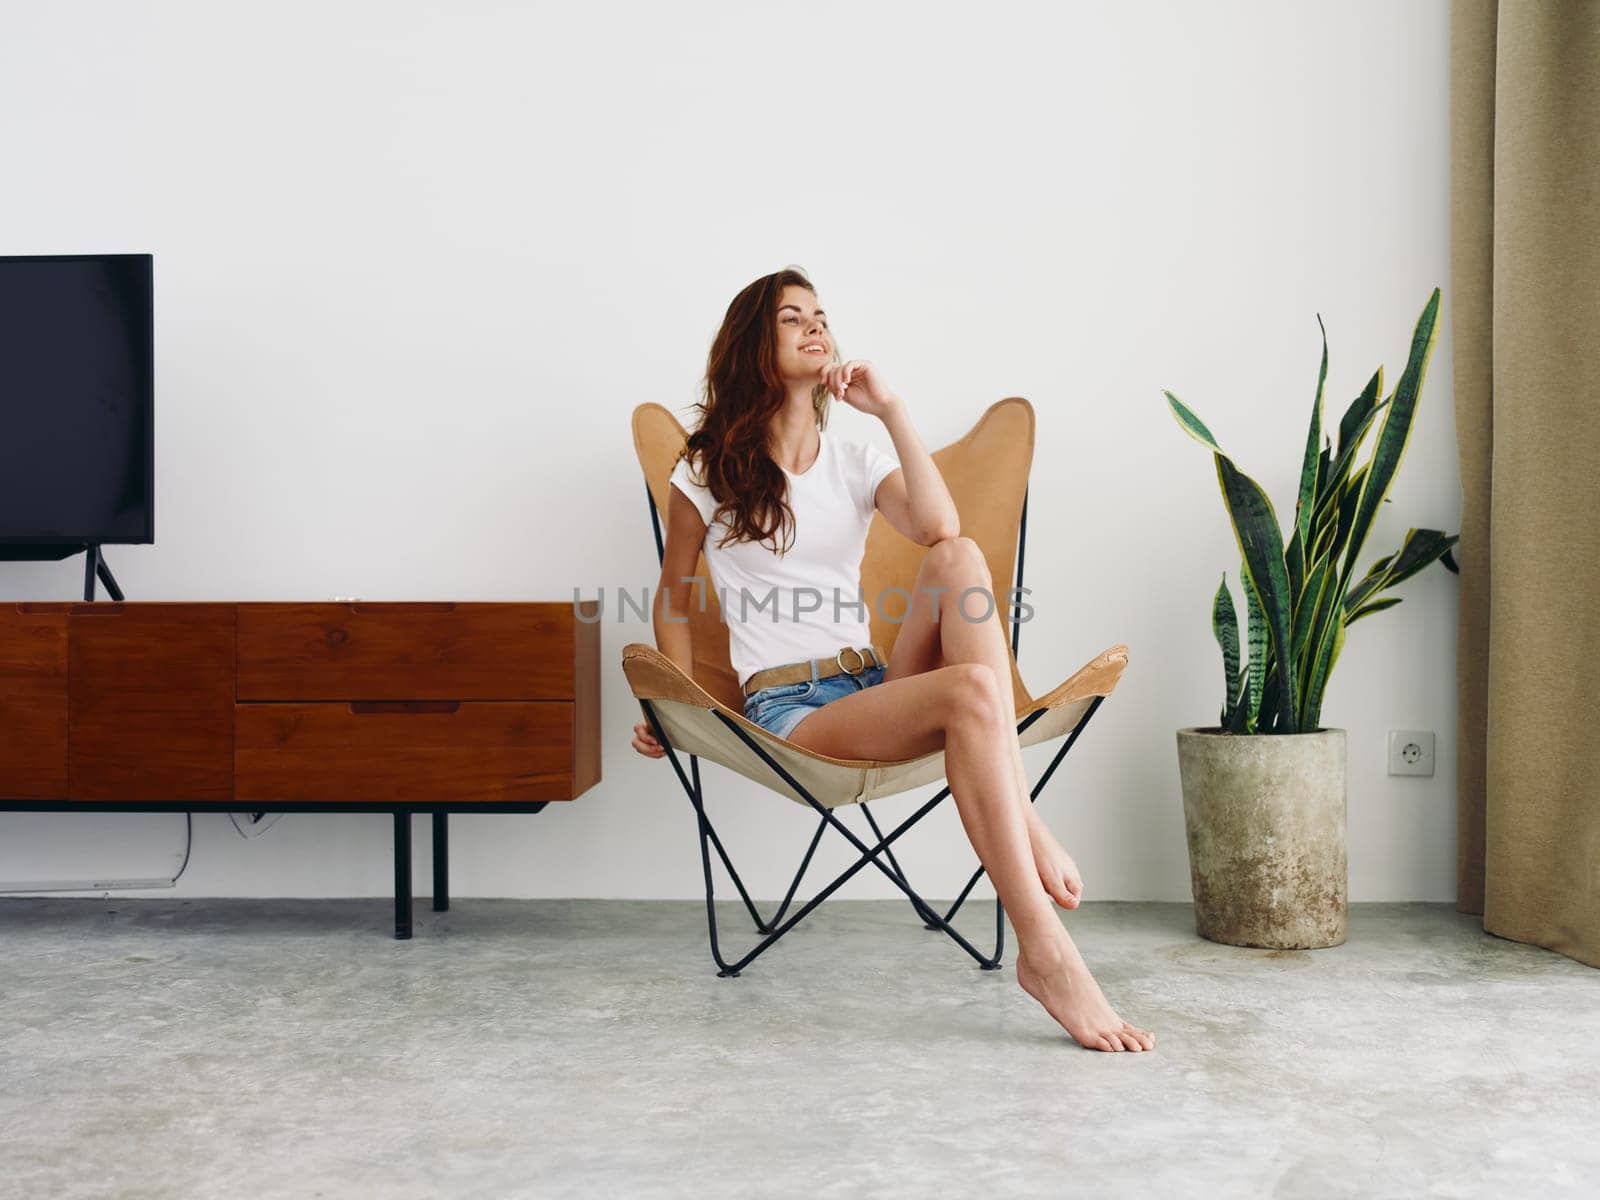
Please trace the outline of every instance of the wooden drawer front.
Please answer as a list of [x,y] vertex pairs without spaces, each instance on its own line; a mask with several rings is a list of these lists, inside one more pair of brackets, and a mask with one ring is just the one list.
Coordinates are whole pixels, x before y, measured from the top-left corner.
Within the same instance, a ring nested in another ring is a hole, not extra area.
[[75,800],[219,801],[232,797],[235,626],[233,604],[128,604],[95,602],[74,604],[69,614],[69,796]]
[[569,702],[238,703],[235,707],[235,794],[239,801],[309,801],[382,802],[567,800],[573,797],[573,704]]
[[0,800],[66,799],[68,795],[68,640],[66,605],[16,603],[0,606]]
[[238,700],[572,700],[575,695],[575,621],[572,603],[242,603],[238,605]]

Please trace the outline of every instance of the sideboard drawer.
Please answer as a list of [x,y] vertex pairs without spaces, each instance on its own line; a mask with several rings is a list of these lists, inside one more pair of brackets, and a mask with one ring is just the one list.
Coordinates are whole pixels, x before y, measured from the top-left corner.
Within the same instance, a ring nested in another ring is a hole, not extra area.
[[79,602],[69,612],[69,791],[71,800],[207,802],[229,800],[232,784],[232,709],[234,702],[235,615],[232,603],[169,603]]
[[582,788],[574,786],[574,704],[567,702],[372,701],[351,703],[238,703],[234,710],[234,797],[239,801],[427,802],[432,801],[543,801],[572,799]]
[[68,790],[68,605],[19,602],[0,606],[0,799],[67,799]]
[[[238,603],[238,700],[454,700],[467,701],[574,700],[580,688],[577,678],[591,656],[598,663],[598,625],[577,621],[572,603],[351,602],[347,603]],[[584,611],[598,611],[591,600]]]

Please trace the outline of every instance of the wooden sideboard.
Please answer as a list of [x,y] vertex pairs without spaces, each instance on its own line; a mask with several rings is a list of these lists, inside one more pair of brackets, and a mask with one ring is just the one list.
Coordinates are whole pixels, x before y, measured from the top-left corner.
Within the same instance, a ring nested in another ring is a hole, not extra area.
[[0,605],[0,811],[356,811],[394,814],[396,938],[411,936],[410,819],[415,811],[433,814],[434,909],[448,909],[447,815],[451,812],[540,812],[549,802],[574,800],[600,778],[600,602],[14,602]]

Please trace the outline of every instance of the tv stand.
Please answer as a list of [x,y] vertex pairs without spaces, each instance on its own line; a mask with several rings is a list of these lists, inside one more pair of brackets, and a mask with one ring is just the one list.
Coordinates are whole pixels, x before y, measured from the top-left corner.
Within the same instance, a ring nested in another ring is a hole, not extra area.
[[91,601],[95,600],[95,581],[97,575],[103,583],[112,600],[118,602],[123,601],[124,595],[104,559],[101,550],[101,544],[93,543],[84,547],[86,554],[84,585],[84,601]]

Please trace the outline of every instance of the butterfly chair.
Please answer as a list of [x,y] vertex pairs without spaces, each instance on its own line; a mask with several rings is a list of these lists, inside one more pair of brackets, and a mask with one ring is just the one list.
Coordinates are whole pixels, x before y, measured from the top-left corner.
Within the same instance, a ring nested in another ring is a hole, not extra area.
[[[985,871],[980,865],[947,912],[940,914],[914,890],[889,847],[950,794],[948,784],[885,837],[867,803],[945,779],[943,750],[902,761],[833,758],[793,744],[745,718],[743,694],[729,657],[728,634],[703,552],[688,617],[693,657],[692,677],[650,644],[632,643],[623,648],[623,668],[631,689],[694,808],[698,823],[712,958],[720,976],[735,976],[868,863],[884,873],[908,898],[927,928],[943,930],[985,969],[998,969],[1004,947],[1004,912],[997,897],[995,950],[985,956],[949,923]],[[964,437],[932,454],[959,512],[961,531],[980,546],[994,581],[1014,579],[1021,589],[1028,481],[1034,442],[1034,412],[1027,399],[1009,398],[993,404]],[[817,812],[821,817],[792,883],[773,916],[763,918],[732,863],[706,812],[698,761],[702,756]],[[1128,647],[1119,644],[1100,653],[1059,686],[1035,698],[1022,682],[1015,660],[1020,631],[1016,608],[1008,608],[1012,684],[1021,746],[1065,739],[1030,793],[1036,797],[1126,668]],[[860,573],[873,643],[889,653],[900,626],[883,615],[877,598],[896,587],[909,597],[926,547],[906,539],[879,514],[871,520]],[[661,517],[667,511],[669,476],[687,441],[686,431],[666,407],[645,402],[632,413],[635,448],[646,483],[659,561],[664,555]],[[719,946],[710,853],[714,848],[764,940],[735,961],[725,961]],[[850,842],[862,857],[783,922],[822,835],[830,826]],[[877,842],[869,847],[831,811],[845,804],[858,804]],[[679,753],[689,754],[689,771],[686,775]]]

